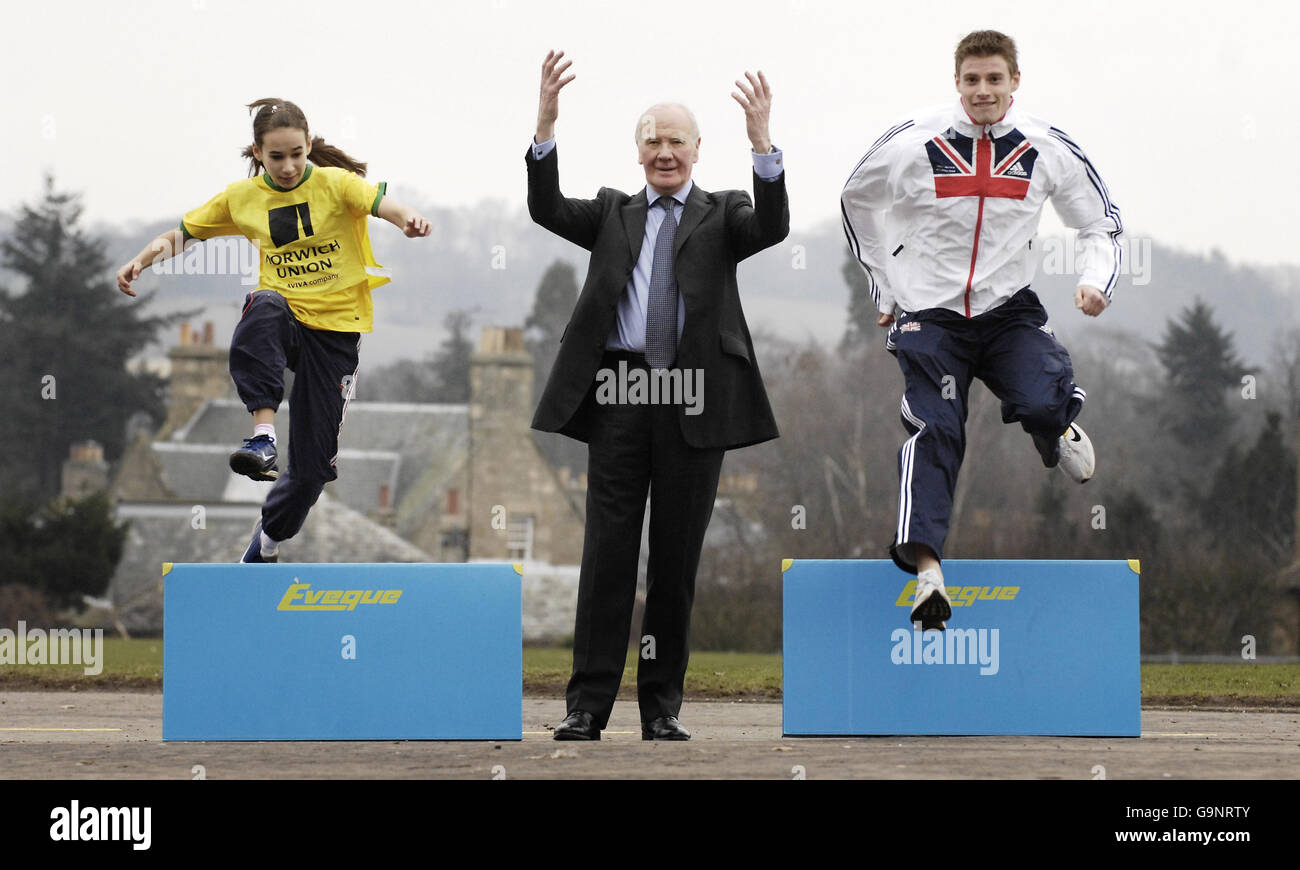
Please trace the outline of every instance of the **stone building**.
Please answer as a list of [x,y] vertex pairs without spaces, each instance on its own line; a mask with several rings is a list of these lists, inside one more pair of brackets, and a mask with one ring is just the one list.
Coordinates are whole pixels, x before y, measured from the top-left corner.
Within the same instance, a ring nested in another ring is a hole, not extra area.
[[524,351],[522,331],[515,329],[485,328],[478,352],[471,358],[471,384],[469,410],[469,499],[473,506],[468,520],[471,560],[544,561],[553,564],[577,564],[581,558],[584,489],[582,481],[571,479],[567,469],[552,467],[541,455],[529,426],[533,412],[532,400],[534,375],[531,357]]
[[[554,640],[571,633],[577,569],[553,566],[575,565],[581,555],[585,480],[549,465],[530,434],[533,369],[519,329],[488,328],[473,359],[469,404],[349,402],[340,438],[339,479],[329,483],[299,536],[282,545],[282,562],[503,561],[524,562],[526,639]],[[250,430],[248,412],[232,394],[227,349],[215,346],[210,324],[201,333],[182,326],[180,344],[171,349],[168,417],[156,434],[140,433],[126,450],[111,485],[119,518],[131,521],[125,552],[108,592],[120,620],[130,631],[152,633],[161,629],[161,562],[236,562],[246,546],[271,483],[253,481],[230,472],[225,457]],[[275,418],[283,468],[287,457],[290,423],[285,402]],[[75,456],[79,474],[89,473],[93,450]],[[364,397],[364,368],[359,379],[358,397]]]

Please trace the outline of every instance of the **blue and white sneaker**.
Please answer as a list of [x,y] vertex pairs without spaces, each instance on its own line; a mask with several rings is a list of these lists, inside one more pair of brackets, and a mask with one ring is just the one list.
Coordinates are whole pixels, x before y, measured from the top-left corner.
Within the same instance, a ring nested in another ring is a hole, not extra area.
[[241,558],[240,563],[276,563],[279,555],[264,556],[262,552],[261,538],[262,534],[262,521],[260,518],[255,526],[250,544]]
[[234,472],[259,481],[273,481],[278,479],[277,452],[274,441],[268,435],[260,434],[244,440],[244,444],[230,455],[230,467]]

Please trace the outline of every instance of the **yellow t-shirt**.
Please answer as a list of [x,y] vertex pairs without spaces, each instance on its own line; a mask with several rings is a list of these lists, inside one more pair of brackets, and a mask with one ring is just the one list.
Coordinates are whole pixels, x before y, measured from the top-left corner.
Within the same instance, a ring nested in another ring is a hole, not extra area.
[[242,235],[260,249],[260,289],[270,289],[282,293],[298,320],[309,327],[344,332],[371,332],[374,324],[371,290],[391,281],[374,259],[368,236],[368,215],[376,215],[387,184],[370,184],[354,173],[338,167],[317,167],[309,163],[299,184],[288,190],[279,187],[266,175],[235,182],[204,205],[185,214],[181,228],[187,238],[205,239],[226,235]]

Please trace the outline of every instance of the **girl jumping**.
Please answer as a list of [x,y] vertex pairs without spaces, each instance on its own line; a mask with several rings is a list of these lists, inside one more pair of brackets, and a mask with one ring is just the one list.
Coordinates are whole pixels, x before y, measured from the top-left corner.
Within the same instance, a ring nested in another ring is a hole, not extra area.
[[[131,285],[152,262],[180,254],[186,241],[241,234],[260,251],[259,288],[248,295],[231,343],[230,371],[240,398],[253,416],[253,435],[229,456],[232,470],[256,480],[275,480],[241,562],[276,562],[279,543],[297,534],[326,483],[335,479],[338,439],[348,401],[354,393],[361,333],[373,331],[372,289],[389,282],[372,256],[367,221],[370,214],[391,222],[411,238],[430,235],[429,220],[386,195],[386,184],[363,181],[366,166],[310,133],[305,115],[294,103],[278,99],[262,99],[248,105],[253,116],[253,143],[242,152],[250,161],[250,178],[233,183],[203,206],[186,213],[179,227],[160,235],[116,273],[119,290],[134,297]],[[289,462],[282,474],[278,468],[274,416],[284,395],[284,369],[296,372],[290,402]]]

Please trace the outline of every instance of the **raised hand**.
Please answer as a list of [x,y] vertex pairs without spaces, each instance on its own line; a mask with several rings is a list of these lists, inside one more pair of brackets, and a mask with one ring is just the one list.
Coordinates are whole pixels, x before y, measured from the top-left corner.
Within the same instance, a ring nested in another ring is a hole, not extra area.
[[536,140],[539,144],[554,137],[554,125],[559,113],[558,98],[560,90],[577,76],[573,74],[564,77],[565,72],[572,64],[572,60],[563,60],[564,52],[551,50],[542,64],[542,69]]
[[742,93],[732,92],[731,96],[745,109],[748,137],[755,153],[764,154],[771,152],[771,142],[769,130],[769,121],[771,101],[771,89],[761,69],[756,76],[745,72],[746,81],[736,80],[735,83]]

